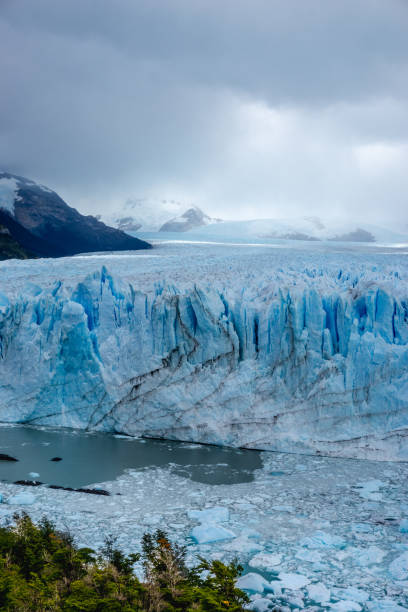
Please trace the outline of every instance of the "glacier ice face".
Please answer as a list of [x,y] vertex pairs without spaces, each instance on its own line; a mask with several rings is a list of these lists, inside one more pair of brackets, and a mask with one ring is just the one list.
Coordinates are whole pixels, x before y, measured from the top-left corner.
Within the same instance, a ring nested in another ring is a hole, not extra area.
[[405,259],[394,255],[303,252],[269,248],[163,245],[153,255],[116,255],[2,263],[0,270],[0,420],[62,426],[274,450],[402,460],[408,459],[407,429],[408,425],[408,303]]

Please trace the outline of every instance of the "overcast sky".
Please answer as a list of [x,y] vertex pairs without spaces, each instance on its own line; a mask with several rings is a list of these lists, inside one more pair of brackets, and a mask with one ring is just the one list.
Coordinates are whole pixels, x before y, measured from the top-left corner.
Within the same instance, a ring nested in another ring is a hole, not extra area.
[[57,190],[72,205],[92,213],[110,210],[131,196],[176,198],[198,204],[208,213],[227,218],[291,217],[308,214],[343,216],[408,224],[408,0],[0,0],[0,168],[33,178]]

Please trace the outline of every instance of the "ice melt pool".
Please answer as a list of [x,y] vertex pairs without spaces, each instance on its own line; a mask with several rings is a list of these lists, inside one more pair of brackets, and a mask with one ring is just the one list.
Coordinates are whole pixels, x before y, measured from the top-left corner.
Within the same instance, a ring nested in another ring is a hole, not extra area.
[[[257,451],[243,450],[168,441],[145,439],[137,439],[101,433],[88,433],[61,429],[57,430],[25,426],[3,425],[0,429],[0,452],[18,459],[16,462],[0,461],[0,480],[10,482],[26,479],[34,480],[29,473],[39,473],[37,479],[44,483],[76,488],[85,486],[95,482],[114,480],[128,468],[137,469],[156,467],[169,467],[173,473],[201,483],[212,484],[233,484],[250,482],[254,479],[254,471],[262,467],[261,453]],[[54,462],[50,460],[55,457],[60,457],[62,461]]]

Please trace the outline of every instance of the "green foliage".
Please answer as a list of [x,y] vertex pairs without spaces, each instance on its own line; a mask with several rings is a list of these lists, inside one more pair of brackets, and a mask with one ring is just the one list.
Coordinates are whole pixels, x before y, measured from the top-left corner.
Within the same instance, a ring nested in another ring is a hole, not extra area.
[[0,224],[0,260],[13,259],[25,259],[34,257],[34,255],[28,251],[12,236],[7,228]]
[[[142,541],[142,556],[135,554],[127,556],[115,547],[115,539],[109,537],[99,556],[90,548],[76,548],[71,535],[57,531],[52,523],[44,519],[36,526],[27,515],[15,516],[15,526],[0,528],[0,609],[12,612],[40,612],[63,611],[69,612],[132,611],[160,612],[223,611],[240,612],[249,600],[244,593],[235,587],[235,581],[243,569],[236,563],[225,565],[219,561],[207,561],[201,558],[198,566],[189,571],[185,562],[186,548],[171,543],[164,531],[158,530],[153,534],[144,534]],[[144,582],[139,581],[133,571],[134,564],[140,560],[145,574]]]

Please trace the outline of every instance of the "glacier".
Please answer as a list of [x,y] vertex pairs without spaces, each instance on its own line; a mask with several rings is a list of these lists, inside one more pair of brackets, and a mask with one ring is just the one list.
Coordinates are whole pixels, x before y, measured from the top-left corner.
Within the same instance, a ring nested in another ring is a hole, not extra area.
[[390,460],[408,460],[408,302],[406,257],[403,252],[319,246],[290,248],[280,245],[235,245],[162,243],[153,252],[81,256],[56,260],[10,261],[0,263],[0,421],[67,427],[278,451]]

